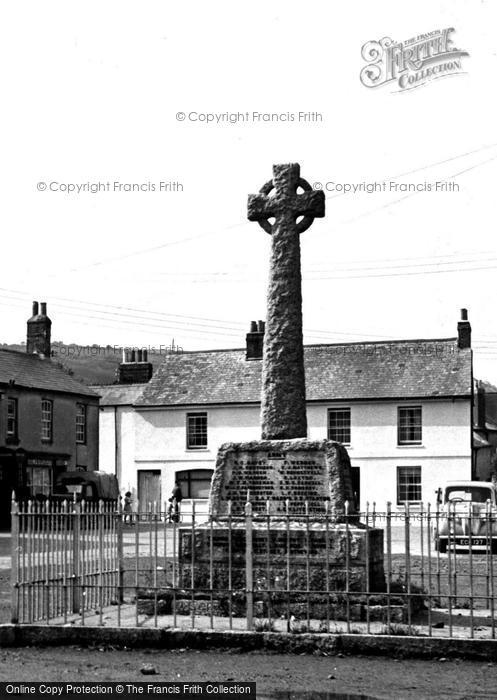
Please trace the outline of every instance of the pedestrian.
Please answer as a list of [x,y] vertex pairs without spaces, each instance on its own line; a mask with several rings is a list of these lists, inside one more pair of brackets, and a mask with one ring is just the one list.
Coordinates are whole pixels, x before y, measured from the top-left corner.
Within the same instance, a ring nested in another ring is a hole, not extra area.
[[170,522],[179,522],[179,504],[182,500],[183,497],[180,485],[176,480],[171,495],[169,499],[168,518]]
[[123,519],[125,523],[132,524],[133,520],[132,507],[132,495],[130,491],[126,491],[124,499],[124,509],[123,507],[124,517]]

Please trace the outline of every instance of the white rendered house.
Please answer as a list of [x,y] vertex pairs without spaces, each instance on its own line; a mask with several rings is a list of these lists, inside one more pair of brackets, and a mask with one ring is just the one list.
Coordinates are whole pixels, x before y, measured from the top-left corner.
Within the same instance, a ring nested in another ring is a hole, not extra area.
[[[346,444],[353,468],[354,486],[362,510],[374,501],[381,510],[389,500],[393,508],[403,509],[405,503],[435,502],[435,490],[447,480],[472,479],[472,416],[473,394],[471,327],[464,313],[456,337],[447,339],[394,341],[304,346],[309,439],[331,438]],[[150,503],[167,501],[176,480],[180,483],[187,508],[193,498],[205,504],[218,448],[224,442],[260,439],[259,417],[264,323],[253,324],[243,349],[169,353],[148,383],[97,387],[102,396],[100,415],[100,469],[117,473],[123,493],[129,489],[144,510]]]

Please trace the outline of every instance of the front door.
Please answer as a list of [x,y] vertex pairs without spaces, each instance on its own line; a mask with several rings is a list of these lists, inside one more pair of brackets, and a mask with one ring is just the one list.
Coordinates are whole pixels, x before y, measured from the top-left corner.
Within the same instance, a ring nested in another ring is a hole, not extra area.
[[161,509],[161,470],[138,470],[138,490],[139,512],[140,514],[149,512],[155,509]]
[[351,467],[351,471],[352,487],[354,493],[356,504],[357,509],[361,508],[360,507],[360,467]]
[[16,485],[16,465],[15,460],[11,457],[2,457],[0,460],[0,531],[5,530],[10,530],[11,524],[11,509],[12,493]]

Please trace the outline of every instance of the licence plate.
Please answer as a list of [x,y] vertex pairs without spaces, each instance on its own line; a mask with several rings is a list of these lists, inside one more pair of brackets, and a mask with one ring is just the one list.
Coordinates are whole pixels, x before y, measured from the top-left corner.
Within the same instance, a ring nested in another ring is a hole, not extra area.
[[[471,545],[474,546],[485,546],[486,542],[485,538],[472,538],[471,541]],[[469,538],[458,538],[455,543],[456,545],[469,546],[470,542]]]

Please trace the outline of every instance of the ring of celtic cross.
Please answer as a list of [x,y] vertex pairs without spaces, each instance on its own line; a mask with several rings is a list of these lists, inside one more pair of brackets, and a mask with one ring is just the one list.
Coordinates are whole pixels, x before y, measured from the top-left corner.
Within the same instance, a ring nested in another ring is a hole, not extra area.
[[[314,220],[314,217],[305,215],[300,222],[296,223],[296,232],[299,234],[307,230],[312,224]],[[266,182],[260,190],[260,194],[268,196],[274,188],[273,180]],[[262,229],[269,234],[272,234],[272,225],[268,219],[259,219],[258,222]],[[302,188],[305,192],[313,191],[311,186],[304,178],[299,178],[297,186]]]

